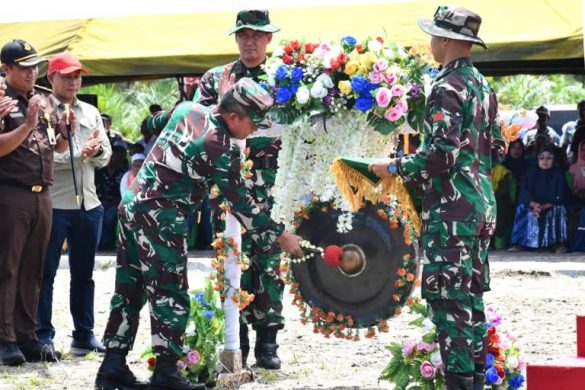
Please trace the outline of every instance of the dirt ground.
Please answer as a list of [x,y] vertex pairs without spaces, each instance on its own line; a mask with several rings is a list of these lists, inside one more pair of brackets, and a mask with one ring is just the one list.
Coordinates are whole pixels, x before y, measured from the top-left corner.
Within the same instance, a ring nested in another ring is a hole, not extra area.
[[[575,313],[585,314],[585,254],[556,254],[533,252],[516,253],[494,252],[490,255],[492,267],[492,292],[486,294],[486,303],[496,305],[503,315],[508,327],[518,334],[530,363],[576,355]],[[269,371],[253,368],[257,381],[239,387],[245,389],[390,389],[390,384],[376,380],[391,356],[384,346],[418,331],[407,324],[413,318],[407,313],[389,321],[390,333],[357,342],[329,339],[313,334],[311,327],[301,325],[297,309],[290,304],[292,296],[287,293],[285,299],[286,328],[279,334],[279,354],[283,361],[283,368],[279,371]],[[57,364],[28,364],[15,368],[0,366],[0,389],[91,389],[101,358],[92,354],[80,359],[68,354]],[[96,334],[101,337],[108,315],[109,300],[114,287],[115,261],[113,255],[100,256],[95,274],[96,290],[95,298]],[[63,352],[68,352],[72,323],[68,309],[69,283],[65,257],[56,279],[54,305],[54,324],[58,329],[55,345]],[[135,347],[130,356],[131,367],[138,376],[146,379],[149,373],[139,355],[150,343],[148,314],[146,308],[142,314],[142,321]],[[191,286],[197,287],[210,270],[208,254],[199,252],[189,259],[189,277]]]

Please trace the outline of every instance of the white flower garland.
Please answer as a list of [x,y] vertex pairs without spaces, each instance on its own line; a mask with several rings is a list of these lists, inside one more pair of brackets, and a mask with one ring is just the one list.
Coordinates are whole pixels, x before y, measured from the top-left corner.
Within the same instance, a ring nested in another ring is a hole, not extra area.
[[[323,118],[317,118],[311,123],[306,121],[286,127],[282,137],[282,149],[279,154],[278,163],[279,167],[273,192],[275,203],[272,212],[273,219],[283,222],[289,230],[296,211],[309,204],[313,193],[321,201],[333,201],[338,208],[349,212],[349,206],[337,188],[328,170],[334,159],[340,156],[358,158],[387,156],[394,151],[396,142],[393,136],[382,135],[369,126],[365,116],[353,111],[345,111],[323,122]],[[345,232],[351,229],[352,214],[343,214],[338,223],[338,231]]]

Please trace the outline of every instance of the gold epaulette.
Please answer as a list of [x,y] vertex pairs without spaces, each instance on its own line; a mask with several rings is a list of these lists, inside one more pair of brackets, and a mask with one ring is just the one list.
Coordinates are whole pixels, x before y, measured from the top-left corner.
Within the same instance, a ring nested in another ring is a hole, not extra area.
[[34,88],[36,91],[45,93],[50,94],[52,93],[52,90],[46,87],[39,85],[35,85]]

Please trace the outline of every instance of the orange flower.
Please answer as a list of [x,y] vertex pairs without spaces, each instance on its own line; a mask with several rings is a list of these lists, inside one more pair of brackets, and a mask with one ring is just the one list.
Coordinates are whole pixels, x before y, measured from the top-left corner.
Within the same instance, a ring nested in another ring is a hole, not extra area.
[[392,297],[393,300],[397,302],[401,301],[400,300],[400,298],[397,294],[393,294]]
[[415,281],[415,285],[416,287],[420,287],[421,285],[421,281],[420,279],[416,279]]
[[403,268],[399,268],[396,273],[396,275],[400,276],[401,277],[405,276],[406,274],[406,270]]
[[400,315],[402,311],[401,312],[401,308],[396,308],[395,313],[396,316],[399,316]]
[[520,135],[521,127],[519,124],[513,124],[509,126],[504,126],[502,123],[502,128],[501,132],[504,137],[505,140],[509,142],[513,142],[517,140],[518,139]]
[[407,280],[410,282],[414,281],[415,277],[415,275],[411,273],[408,273],[407,276]]
[[390,223],[390,227],[393,231],[394,230],[398,228],[398,222],[395,220],[391,220]]

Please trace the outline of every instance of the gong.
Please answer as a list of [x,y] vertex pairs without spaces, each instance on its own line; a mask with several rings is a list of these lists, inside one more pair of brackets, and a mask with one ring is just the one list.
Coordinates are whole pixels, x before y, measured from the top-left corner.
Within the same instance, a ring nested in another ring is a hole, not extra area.
[[382,218],[378,213],[382,205],[368,205],[353,215],[353,228],[346,233],[338,233],[337,228],[338,217],[344,212],[326,205],[311,208],[307,219],[303,220],[297,231],[299,235],[318,247],[325,248],[330,245],[338,245],[344,252],[339,266],[327,265],[320,256],[315,256],[306,261],[292,264],[292,271],[302,297],[309,306],[317,307],[326,312],[340,313],[353,316],[354,327],[367,327],[394,316],[397,308],[403,306],[415,283],[401,287],[400,295],[403,299],[395,300],[398,287],[394,284],[401,277],[397,275],[398,268],[405,268],[404,258],[406,254],[415,260],[408,272],[416,274],[418,258],[415,244],[406,245],[403,235],[404,226],[400,225],[392,229],[387,219]]

